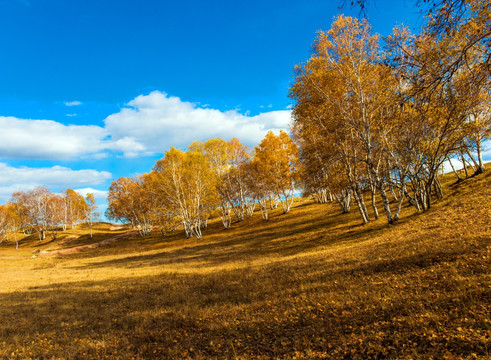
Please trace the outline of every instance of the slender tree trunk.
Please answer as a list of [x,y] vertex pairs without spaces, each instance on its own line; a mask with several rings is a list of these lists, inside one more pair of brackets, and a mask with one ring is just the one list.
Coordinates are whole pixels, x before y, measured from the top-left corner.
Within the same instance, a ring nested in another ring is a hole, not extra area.
[[444,196],[443,191],[441,184],[441,183],[438,178],[435,178],[434,183],[434,187],[435,193],[437,197],[438,200],[442,200]]
[[197,221],[191,228],[192,233],[193,233],[197,240],[200,240],[202,237],[201,225],[201,221]]
[[476,146],[477,156],[478,160],[479,172],[482,173],[485,171],[485,168],[483,163],[481,147],[481,141],[479,140],[476,141]]
[[374,213],[375,219],[377,219],[379,218],[379,214],[378,209],[376,205],[376,187],[372,184],[370,185],[371,193],[372,206]]
[[464,168],[466,178],[470,177],[469,176],[467,167],[465,157],[464,159],[464,155],[461,151],[460,156],[461,154],[461,160],[463,164],[463,170]]
[[464,180],[460,177],[459,173],[455,170],[455,169],[452,163],[450,158],[448,157],[447,156],[447,161],[448,161],[455,175],[456,175],[458,179],[457,181],[459,182]]
[[402,210],[402,205],[404,197],[404,194],[407,193],[406,188],[406,183],[404,180],[404,175],[402,175],[401,178],[402,178],[401,183],[401,187],[399,192],[399,196],[397,204],[395,213],[393,219],[395,221],[399,220],[400,214],[401,208]]
[[425,204],[424,211],[426,211],[430,210],[431,206],[431,196],[432,192],[431,189],[433,181],[433,179],[429,179],[429,180],[425,187],[425,198],[426,202]]
[[369,221],[369,219],[365,203],[364,202],[363,196],[361,192],[360,192],[358,188],[354,188],[356,189],[353,189],[353,195],[357,204],[363,223],[363,224],[367,224]]
[[250,217],[252,216],[254,211],[256,207],[256,201],[254,198],[251,202],[246,205],[246,212],[248,217]]
[[380,179],[380,177],[377,171],[372,167],[370,167],[371,177],[371,182],[375,184],[377,187],[380,193],[380,195],[382,199],[384,209],[389,224],[393,224],[393,218],[391,212],[390,206],[390,202],[387,196],[385,189],[385,182]]
[[411,197],[411,196],[407,190],[406,186],[404,186],[405,190],[404,191],[404,195],[408,200],[410,205],[415,207],[419,213],[420,210],[421,212],[421,208],[418,201],[417,196],[413,197],[415,198]]
[[399,199],[394,190],[394,186],[391,184],[389,184],[389,186],[391,194],[396,202],[397,201],[399,200]]
[[478,163],[475,159],[472,154],[469,150],[470,149],[466,149],[466,153],[471,160],[474,165],[473,169],[474,173],[473,175],[479,174],[480,168]]
[[294,200],[293,195],[293,190],[290,190],[289,193],[284,192],[283,195],[284,196],[284,200],[282,200],[282,206],[283,214],[285,214],[289,212],[292,204]]
[[267,199],[265,198],[263,198],[259,200],[260,208],[261,213],[263,221],[264,220],[268,220],[268,212]]
[[343,189],[340,194],[335,194],[335,197],[339,204],[341,208],[342,213],[349,213],[350,209],[352,192],[348,187],[347,189]]
[[223,225],[225,229],[226,229],[230,228],[231,224],[230,208],[226,205],[222,204],[220,207],[221,211],[220,217]]
[[380,188],[379,189],[380,194],[383,201],[383,204],[387,219],[389,224],[392,224],[394,220],[393,219],[390,207],[390,202],[386,194],[385,187],[384,189],[384,184],[381,184]]
[[185,235],[187,239],[191,238],[193,234],[192,233],[191,225],[187,222],[189,221],[184,220],[183,222],[183,226],[185,233]]

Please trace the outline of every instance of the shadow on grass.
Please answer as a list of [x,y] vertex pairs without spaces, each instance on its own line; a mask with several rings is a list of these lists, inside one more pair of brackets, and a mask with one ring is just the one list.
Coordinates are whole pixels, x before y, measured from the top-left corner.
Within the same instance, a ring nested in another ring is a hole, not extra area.
[[[38,357],[80,358],[84,357],[129,357],[136,355],[146,358],[155,358],[157,354],[164,358],[287,357],[298,351],[309,357],[332,355],[337,358],[345,351],[354,349],[361,357],[367,354],[369,343],[377,344],[376,351],[390,358],[416,348],[422,353],[430,352],[441,355],[447,350],[458,354],[483,353],[482,342],[474,333],[486,325],[483,321],[486,311],[481,305],[490,294],[488,290],[472,282],[450,279],[435,283],[435,279],[445,275],[444,263],[456,263],[459,258],[463,260],[472,251],[469,247],[468,252],[440,251],[383,260],[357,261],[349,258],[341,259],[334,266],[319,258],[303,262],[295,261],[252,269],[195,275],[165,274],[135,278],[122,278],[112,281],[85,281],[37,287],[11,294],[0,294],[0,319],[3,325],[0,329],[0,339],[5,340],[4,349],[22,348]],[[447,331],[456,332],[457,326],[472,326],[474,330],[463,343],[454,337],[446,337]],[[404,286],[404,292],[394,290],[393,285]]]
[[[387,228],[385,224],[380,222],[369,227],[359,225],[358,220],[346,214],[337,214],[327,216],[320,212],[312,218],[312,207],[302,212],[296,207],[293,212],[285,215],[277,212],[267,221],[263,221],[258,214],[242,223],[235,223],[233,227],[225,230],[217,222],[206,230],[206,235],[202,242],[191,240],[178,239],[182,234],[178,233],[167,239],[150,240],[161,247],[173,243],[180,248],[160,251],[149,254],[133,255],[118,259],[107,260],[74,267],[74,269],[111,267],[134,268],[143,264],[153,266],[178,263],[191,265],[195,262],[204,263],[208,266],[221,265],[238,261],[248,261],[252,259],[266,258],[272,255],[279,257],[309,252],[335,244],[340,244],[359,241],[367,237],[369,233],[374,234]],[[129,239],[124,246],[129,246],[134,241],[142,244],[146,242],[145,238],[139,239]]]

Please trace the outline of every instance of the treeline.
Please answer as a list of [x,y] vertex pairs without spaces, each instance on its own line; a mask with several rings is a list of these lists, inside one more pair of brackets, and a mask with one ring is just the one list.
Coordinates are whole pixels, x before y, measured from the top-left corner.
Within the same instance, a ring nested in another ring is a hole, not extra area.
[[147,235],[154,225],[160,226],[163,233],[182,225],[187,236],[200,238],[209,218],[215,214],[219,216],[225,228],[230,228],[233,218],[242,222],[247,216],[251,216],[258,204],[263,218],[268,220],[268,209],[274,209],[281,203],[284,214],[289,212],[292,203],[300,166],[297,146],[286,132],[281,131],[277,136],[270,131],[252,153],[235,138],[228,142],[219,138],[191,144],[186,152],[172,148],[158,161],[150,173],[131,178],[123,177],[113,182],[109,191],[107,217],[115,220],[129,222],[140,230],[141,235]]
[[44,240],[49,233],[55,240],[59,229],[66,230],[68,226],[73,227],[83,222],[89,223],[92,237],[92,223],[98,215],[96,211],[95,199],[93,194],[89,193],[85,199],[79,194],[72,189],[68,189],[63,193],[54,193],[44,187],[38,187],[30,191],[26,192],[21,191],[13,193],[10,201],[3,205],[0,205],[0,243],[5,239],[13,237],[17,248],[19,244],[18,233],[21,232],[26,236],[36,231],[39,235],[39,241]]
[[[369,195],[374,218],[380,217],[376,199],[380,198],[388,224],[398,220],[405,200],[419,211],[427,211],[433,202],[444,197],[438,175],[444,162],[457,158],[463,163],[466,175],[483,173],[482,144],[491,134],[490,79],[490,46],[491,20],[489,0],[443,1],[434,8],[420,35],[412,35],[406,28],[397,28],[382,44],[379,36],[372,34],[368,22],[339,15],[328,32],[320,32],[314,44],[312,56],[306,63],[295,68],[295,78],[289,94],[293,100],[292,139],[283,131],[277,136],[270,132],[251,153],[236,138],[228,142],[216,139],[191,144],[186,152],[172,148],[155,165],[151,173],[133,178],[120,178],[110,187],[107,217],[132,223],[145,236],[154,225],[159,225],[164,233],[182,224],[187,236],[200,238],[210,216],[216,212],[227,229],[233,220],[242,221],[259,206],[263,219],[268,219],[268,210],[276,207],[281,201],[284,214],[289,211],[295,189],[302,189],[304,195],[313,195],[318,202],[337,201],[345,213],[355,201],[363,223],[371,221],[365,198]],[[453,169],[460,180],[464,177]]]

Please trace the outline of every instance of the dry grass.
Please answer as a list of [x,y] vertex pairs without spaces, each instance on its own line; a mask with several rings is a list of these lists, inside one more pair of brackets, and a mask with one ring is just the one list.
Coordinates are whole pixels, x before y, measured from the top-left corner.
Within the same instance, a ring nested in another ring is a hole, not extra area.
[[[68,231],[62,239],[40,243],[33,238],[25,240],[17,253],[11,243],[0,244],[0,356],[4,358],[160,358],[301,359],[324,358],[347,359],[417,358],[454,359],[489,358],[491,351],[491,282],[490,275],[491,173],[456,185],[446,182],[447,198],[426,214],[417,215],[410,209],[405,209],[405,217],[393,227],[380,220],[361,227],[355,208],[352,214],[340,214],[336,205],[315,205],[308,201],[298,202],[289,215],[274,212],[269,222],[261,221],[259,214],[224,231],[218,222],[212,222],[202,241],[185,240],[181,231],[162,238],[157,232],[145,238],[130,237],[107,246],[59,257],[31,258],[33,250],[66,248],[91,243],[86,230]],[[96,231],[96,242],[122,232],[111,231],[107,226]]]

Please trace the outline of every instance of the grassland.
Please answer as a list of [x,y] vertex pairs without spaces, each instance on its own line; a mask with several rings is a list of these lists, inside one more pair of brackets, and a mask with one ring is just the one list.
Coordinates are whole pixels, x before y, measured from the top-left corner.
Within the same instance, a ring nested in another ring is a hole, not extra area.
[[357,213],[341,214],[335,204],[319,205],[300,199],[288,215],[274,211],[269,221],[262,221],[259,214],[224,231],[218,222],[212,222],[201,241],[186,240],[180,230],[163,238],[156,232],[147,237],[127,236],[105,246],[60,256],[32,257],[32,251],[70,248],[101,241],[122,233],[102,226],[96,229],[94,239],[90,239],[87,230],[68,230],[55,241],[47,240],[40,242],[34,237],[22,241],[18,252],[12,242],[0,244],[0,357],[11,359],[145,358],[244,359],[317,359],[322,358],[345,359],[486,359],[491,357],[491,287],[490,270],[491,248],[491,173],[457,184],[448,179],[445,188],[446,198],[425,214],[417,214],[410,208],[404,208],[402,220],[390,227],[382,218],[362,227]]

